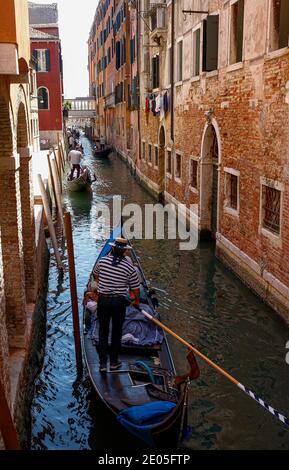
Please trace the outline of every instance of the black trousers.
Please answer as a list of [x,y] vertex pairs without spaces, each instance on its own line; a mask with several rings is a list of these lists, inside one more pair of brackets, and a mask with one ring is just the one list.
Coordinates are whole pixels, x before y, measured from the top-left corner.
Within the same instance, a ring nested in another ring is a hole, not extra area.
[[118,357],[121,345],[122,331],[125,318],[127,302],[125,297],[101,297],[101,294],[98,304],[97,314],[99,321],[99,357],[101,365],[105,365],[107,361],[109,349],[108,344],[109,331],[110,321],[112,321],[112,332],[110,352],[110,360],[111,364],[116,364],[118,361]]
[[73,179],[74,171],[77,170],[77,178],[79,178],[80,174],[80,172],[81,168],[79,164],[73,164],[71,170],[70,176],[70,180],[72,180]]

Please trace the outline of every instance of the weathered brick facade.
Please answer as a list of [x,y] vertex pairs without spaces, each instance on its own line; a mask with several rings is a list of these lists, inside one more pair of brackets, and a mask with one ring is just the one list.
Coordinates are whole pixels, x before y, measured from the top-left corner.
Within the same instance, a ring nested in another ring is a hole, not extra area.
[[[7,400],[11,408],[12,416],[19,402],[19,379],[24,377],[24,366],[31,336],[31,323],[29,302],[35,302],[37,285],[34,211],[31,177],[32,130],[30,126],[30,85],[29,80],[31,76],[30,61],[30,49],[28,15],[28,5],[26,0],[7,0],[6,7],[0,4],[0,15],[3,21],[0,33],[0,175],[1,179],[0,194],[0,377],[7,394]],[[9,3],[9,14],[5,13]]]
[[135,160],[138,154],[139,142],[138,121],[139,117],[138,108],[138,73],[136,52],[137,33],[136,29],[137,18],[134,6],[128,7],[128,3],[123,0],[114,1],[104,0],[98,4],[89,39],[89,64],[90,94],[96,96],[96,107],[97,113],[95,134],[97,142],[101,136],[105,136],[108,143],[113,145],[119,153],[129,156]]
[[[284,0],[199,0],[192,2],[169,0],[163,3],[141,0],[128,8],[132,18],[136,8],[141,11],[136,63],[139,79],[140,114],[136,119],[130,111],[130,121],[134,131],[131,135],[132,143],[113,134],[111,142],[136,170],[138,177],[162,200],[186,204],[188,215],[191,210],[201,235],[216,239],[217,255],[265,300],[288,319],[289,313],[289,275],[286,267],[289,257],[288,234],[288,187],[289,51],[288,47],[289,27],[289,3]],[[120,117],[126,121],[128,109],[123,105],[114,111],[114,123],[118,130]],[[183,10],[192,10],[184,15]]]

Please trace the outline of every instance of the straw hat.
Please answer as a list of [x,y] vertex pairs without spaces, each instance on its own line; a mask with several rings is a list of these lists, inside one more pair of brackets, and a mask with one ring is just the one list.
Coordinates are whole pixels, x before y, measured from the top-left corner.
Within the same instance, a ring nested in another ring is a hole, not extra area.
[[119,237],[117,238],[116,238],[114,242],[110,242],[109,245],[113,247],[115,247],[125,250],[128,250],[133,248],[129,245],[127,240],[123,238]]

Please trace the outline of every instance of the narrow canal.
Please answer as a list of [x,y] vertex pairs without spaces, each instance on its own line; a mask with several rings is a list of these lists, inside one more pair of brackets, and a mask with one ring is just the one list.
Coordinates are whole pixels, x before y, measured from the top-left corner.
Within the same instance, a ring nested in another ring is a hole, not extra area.
[[[136,241],[135,246],[149,283],[157,289],[162,320],[246,385],[275,407],[285,414],[289,415],[289,366],[285,362],[285,345],[289,338],[289,332],[284,323],[215,258],[213,246],[203,243],[192,252],[178,251],[178,241]],[[69,285],[67,270],[62,280],[58,276],[53,256],[50,263],[49,288],[47,303],[47,342],[43,368],[36,382],[32,411],[32,449],[136,449],[136,443],[111,420],[93,393],[86,373],[81,381],[76,381]],[[189,412],[190,433],[183,447],[192,449],[289,449],[289,434],[278,421],[214,371],[201,364],[201,377],[191,386]],[[93,187],[93,194],[64,194],[64,205],[73,215],[78,290],[80,309],[82,296],[89,273],[105,240],[95,240],[95,234],[101,231],[100,222],[96,215],[95,205],[99,202],[111,203],[113,195],[122,195],[126,202],[153,203],[152,197],[134,180],[125,164],[112,154],[107,161],[90,159],[91,149],[88,139],[83,138],[86,160],[95,170],[97,181]],[[184,348],[173,340],[169,340],[177,370],[182,373],[187,370]],[[66,252],[63,262],[67,268]]]

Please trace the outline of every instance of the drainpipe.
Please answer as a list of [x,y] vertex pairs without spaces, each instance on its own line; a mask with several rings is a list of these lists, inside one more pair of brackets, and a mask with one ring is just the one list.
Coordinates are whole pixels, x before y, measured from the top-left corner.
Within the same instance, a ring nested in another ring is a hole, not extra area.
[[174,60],[175,56],[174,54],[175,32],[175,0],[172,0],[171,9],[172,7],[171,18],[171,71],[170,69],[171,75],[171,139],[174,143]]

